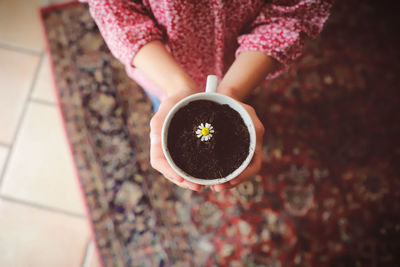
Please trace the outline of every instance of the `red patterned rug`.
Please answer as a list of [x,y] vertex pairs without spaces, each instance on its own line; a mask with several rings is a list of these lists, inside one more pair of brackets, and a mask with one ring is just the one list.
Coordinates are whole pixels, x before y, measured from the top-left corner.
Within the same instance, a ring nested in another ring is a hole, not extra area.
[[250,98],[249,102],[255,106],[266,128],[263,168],[259,175],[229,191],[217,194],[208,190],[199,193],[177,188],[149,166],[149,121],[152,115],[152,106],[143,91],[125,75],[122,65],[111,56],[84,4],[65,5],[42,10],[60,103],[75,162],[85,197],[102,261],[108,266],[400,266],[400,155],[399,38],[395,24],[395,14],[369,1],[338,1],[322,35],[318,40],[308,42],[304,56],[284,75],[272,81]]

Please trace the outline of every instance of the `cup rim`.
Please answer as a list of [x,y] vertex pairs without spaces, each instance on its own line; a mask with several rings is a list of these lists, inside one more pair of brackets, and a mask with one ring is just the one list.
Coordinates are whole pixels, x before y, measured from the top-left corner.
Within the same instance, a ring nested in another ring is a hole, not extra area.
[[[165,118],[162,128],[161,136],[162,150],[170,166],[183,178],[194,183],[202,185],[215,185],[224,183],[229,181],[241,174],[250,163],[254,155],[256,143],[256,134],[254,124],[250,116],[244,107],[236,100],[228,96],[219,93],[209,92],[202,92],[200,93],[196,93],[184,98],[174,105]],[[171,120],[179,109],[196,100],[206,100],[221,104],[227,104],[240,115],[248,129],[250,138],[249,152],[246,158],[238,168],[225,177],[213,179],[203,179],[195,177],[187,173],[174,163],[167,146],[168,134],[168,130]],[[216,101],[212,98],[223,99],[222,103]]]

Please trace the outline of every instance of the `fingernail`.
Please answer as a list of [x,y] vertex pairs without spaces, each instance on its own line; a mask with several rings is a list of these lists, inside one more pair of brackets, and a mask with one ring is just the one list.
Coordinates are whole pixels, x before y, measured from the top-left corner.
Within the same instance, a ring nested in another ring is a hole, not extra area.
[[186,187],[191,190],[197,191],[198,190],[196,185],[194,185],[189,182],[185,180],[186,181],[184,181],[180,184]]
[[241,183],[244,179],[243,177],[236,177],[236,178],[230,181],[229,183],[234,186],[235,186]]
[[221,187],[216,187],[215,190],[215,192],[219,192],[223,191],[223,188]]

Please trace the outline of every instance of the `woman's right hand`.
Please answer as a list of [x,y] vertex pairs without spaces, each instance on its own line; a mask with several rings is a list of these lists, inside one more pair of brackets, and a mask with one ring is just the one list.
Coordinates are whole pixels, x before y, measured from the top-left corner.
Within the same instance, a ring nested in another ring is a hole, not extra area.
[[196,184],[186,180],[177,174],[172,168],[169,164],[162,150],[161,137],[161,132],[164,121],[168,113],[174,105],[182,99],[192,94],[200,92],[198,90],[190,89],[185,89],[177,92],[163,100],[158,110],[152,118],[150,122],[150,162],[152,167],[164,175],[164,177],[179,186],[191,190],[198,191],[204,186]]

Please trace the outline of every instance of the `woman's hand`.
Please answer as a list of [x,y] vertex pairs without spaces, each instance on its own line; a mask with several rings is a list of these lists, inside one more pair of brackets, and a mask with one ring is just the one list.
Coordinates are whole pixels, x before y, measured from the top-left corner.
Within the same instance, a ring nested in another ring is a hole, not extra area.
[[[203,186],[195,184],[185,180],[174,171],[167,161],[162,151],[161,138],[161,132],[163,123],[170,109],[178,102],[185,97],[198,92],[198,86],[173,57],[162,42],[156,40],[148,43],[141,48],[133,59],[132,63],[162,90],[168,96],[162,102],[158,110],[151,120],[150,125],[150,138],[151,142],[150,151],[150,159],[152,167],[162,173],[167,179],[181,187],[193,190],[200,190]],[[179,90],[181,87],[186,89]]]
[[257,174],[261,167],[262,157],[262,145],[264,132],[264,128],[255,111],[252,107],[241,102],[264,80],[267,74],[274,70],[276,63],[274,59],[263,53],[255,51],[244,51],[238,55],[238,56],[225,75],[218,88],[218,92],[229,96],[239,101],[248,112],[252,119],[256,130],[256,148],[252,160],[248,166],[239,176],[228,182],[223,184],[217,185],[210,187],[215,191],[220,191],[231,188],[251,177]]
[[249,114],[254,124],[256,133],[256,143],[255,152],[252,159],[250,163],[244,171],[238,176],[230,181],[223,184],[215,185],[211,186],[211,189],[218,192],[224,190],[229,189],[236,186],[240,183],[244,181],[257,174],[261,168],[262,158],[262,147],[264,131],[264,127],[258,117],[253,107],[246,104],[240,102]]
[[189,89],[185,89],[179,91],[163,100],[157,112],[152,118],[150,122],[150,138],[151,142],[150,151],[150,161],[152,167],[160,172],[168,179],[172,182],[181,187],[189,189],[196,191],[200,190],[204,186],[196,184],[186,180],[177,174],[172,168],[169,164],[163,153],[162,149],[161,140],[161,134],[162,126],[167,115],[171,108],[178,102],[182,99],[194,93],[198,93],[198,90]]

